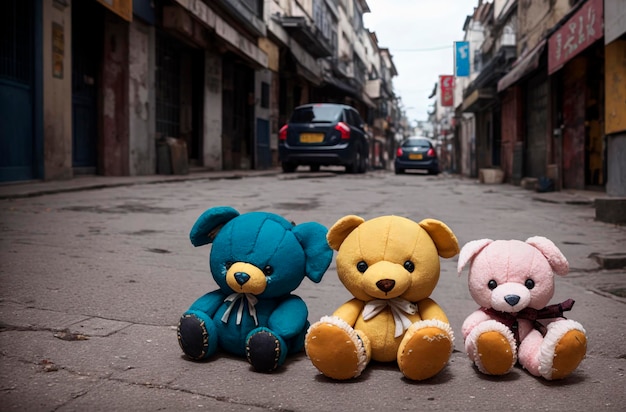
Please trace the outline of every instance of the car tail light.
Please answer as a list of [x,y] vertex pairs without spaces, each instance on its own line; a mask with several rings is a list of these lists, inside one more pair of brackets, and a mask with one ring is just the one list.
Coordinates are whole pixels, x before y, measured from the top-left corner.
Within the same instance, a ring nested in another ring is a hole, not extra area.
[[427,153],[427,156],[434,157],[436,157],[436,153],[434,149],[432,148],[430,148]]
[[403,153],[402,148],[398,148],[396,154],[397,157],[401,157]]
[[341,135],[341,139],[349,139],[350,137],[350,129],[348,125],[347,125],[343,122],[339,122],[335,127],[335,129],[339,131]]
[[287,131],[288,127],[289,126],[285,125],[280,129],[279,134],[279,140],[286,140],[287,136]]

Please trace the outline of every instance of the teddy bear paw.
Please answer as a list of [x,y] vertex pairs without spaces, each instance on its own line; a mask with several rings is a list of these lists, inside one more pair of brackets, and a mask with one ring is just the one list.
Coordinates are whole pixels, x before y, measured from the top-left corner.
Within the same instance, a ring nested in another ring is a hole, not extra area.
[[432,319],[413,323],[407,330],[398,350],[397,361],[399,367],[406,378],[414,380],[423,380],[434,376],[442,370],[446,365],[449,359],[453,349],[454,336],[451,328],[447,323],[437,320]]
[[572,320],[561,320],[549,324],[547,332],[540,349],[539,366],[539,372],[545,379],[550,380],[562,379],[568,376],[575,370],[586,355],[587,340],[585,330],[579,323]]
[[517,347],[515,339],[510,329],[503,324],[494,320],[490,320],[477,325],[468,336],[466,342],[466,348],[470,357],[481,372],[491,375],[504,375],[511,371],[517,361]]
[[180,320],[177,329],[177,334],[179,345],[187,357],[194,360],[201,360],[210,356],[214,350],[211,347],[211,342],[209,329],[206,320],[195,314],[191,313],[185,313]]
[[282,339],[268,329],[264,328],[260,328],[251,332],[246,339],[246,356],[249,363],[253,366],[256,371],[266,373],[276,370],[284,361],[286,354],[285,346]]
[[325,316],[309,327],[305,339],[305,348],[307,355],[317,369],[326,376],[335,379],[344,380],[358,377],[365,368],[368,362],[367,347],[369,342],[366,336],[359,336],[355,330],[346,322],[335,316]]

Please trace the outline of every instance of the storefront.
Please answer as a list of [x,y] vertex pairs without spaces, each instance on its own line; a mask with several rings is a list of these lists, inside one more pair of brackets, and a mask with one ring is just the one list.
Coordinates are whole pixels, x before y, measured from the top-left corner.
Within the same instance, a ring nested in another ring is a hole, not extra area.
[[[41,125],[41,108],[42,104],[41,89],[41,76],[42,36],[41,27],[35,24],[35,18],[41,18],[41,3],[33,0],[11,0],[4,3],[0,15],[3,37],[0,47],[0,86],[0,111],[3,115],[0,124],[0,182],[41,178],[43,174],[43,147]],[[63,49],[63,42],[59,47]]]
[[590,0],[585,3],[550,36],[548,42],[548,74],[552,76],[555,89],[558,97],[555,101],[554,123],[556,131],[551,159],[560,171],[560,186],[565,189],[584,189],[604,186],[606,170],[606,149],[604,139],[604,46],[600,40],[603,36],[603,0]]
[[546,149],[549,137],[548,108],[548,103],[550,96],[546,71],[546,59],[545,54],[546,42],[543,38],[535,46],[520,56],[513,64],[510,71],[498,81],[497,91],[501,94],[502,104],[502,166],[506,179],[517,186],[524,177],[540,177],[546,175]]

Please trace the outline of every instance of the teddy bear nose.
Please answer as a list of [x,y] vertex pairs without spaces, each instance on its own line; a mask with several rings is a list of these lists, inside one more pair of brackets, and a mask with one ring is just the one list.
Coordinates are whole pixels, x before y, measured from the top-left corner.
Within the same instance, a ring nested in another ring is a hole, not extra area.
[[392,290],[394,288],[395,284],[395,280],[389,279],[383,279],[376,282],[376,286],[382,291],[384,292],[388,292]]
[[246,283],[250,278],[250,277],[247,273],[243,272],[236,272],[234,275],[236,282],[240,285],[242,285]]
[[506,295],[504,298],[507,303],[511,306],[515,306],[520,300],[520,296],[516,295]]

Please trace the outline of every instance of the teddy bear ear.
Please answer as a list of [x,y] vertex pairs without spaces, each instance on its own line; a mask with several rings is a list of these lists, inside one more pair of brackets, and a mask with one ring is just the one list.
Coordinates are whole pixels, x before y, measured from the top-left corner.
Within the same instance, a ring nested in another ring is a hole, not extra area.
[[471,241],[464,245],[460,252],[459,261],[458,260],[457,271],[460,276],[463,269],[467,263],[471,260],[487,246],[494,241],[491,239],[480,239],[478,240]]
[[340,246],[350,233],[357,227],[362,224],[365,220],[359,216],[353,215],[347,215],[337,221],[330,229],[327,234],[327,241],[331,248],[338,251]]
[[457,238],[449,227],[441,221],[434,219],[425,219],[419,222],[419,224],[429,235],[437,248],[439,256],[446,258],[451,258],[459,253],[459,247]]
[[196,247],[211,243],[215,238],[224,224],[238,216],[239,216],[239,212],[232,207],[224,206],[210,208],[202,213],[195,223],[190,232],[190,239],[192,244]]
[[298,240],[304,250],[306,258],[306,276],[314,282],[319,283],[332,261],[333,253],[326,240],[327,228],[320,224],[315,222],[307,222],[295,226],[292,231]]
[[538,249],[546,258],[551,267],[556,274],[560,276],[564,276],[568,274],[569,270],[569,263],[565,257],[555,244],[550,240],[544,237],[538,236],[527,238],[526,243]]

